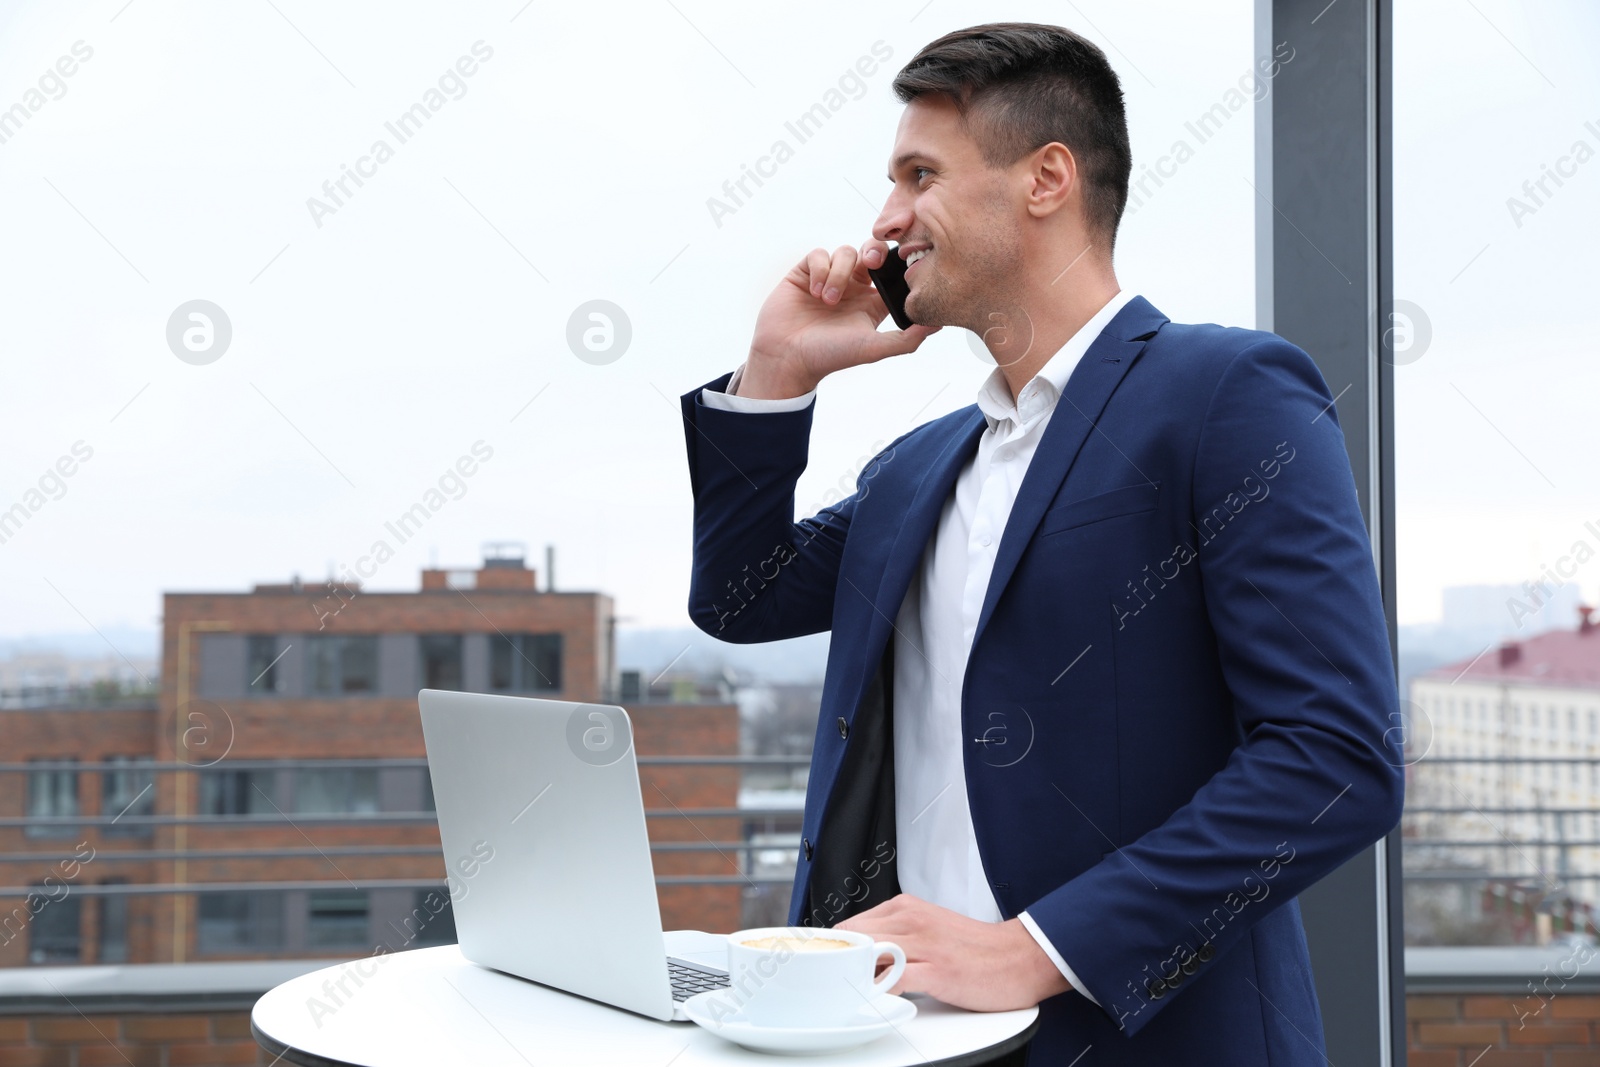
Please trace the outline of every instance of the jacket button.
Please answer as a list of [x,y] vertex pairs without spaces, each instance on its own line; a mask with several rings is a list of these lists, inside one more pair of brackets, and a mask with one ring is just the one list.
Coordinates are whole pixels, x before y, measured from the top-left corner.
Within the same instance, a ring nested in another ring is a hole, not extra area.
[[842,740],[848,738],[849,727],[845,718],[841,716],[837,720],[837,729]]
[[802,848],[805,859],[809,861],[812,857],[813,850],[811,842],[806,838],[802,838]]
[[1203,962],[1207,962],[1213,958],[1215,954],[1214,948],[1210,942],[1207,942],[1202,945],[1197,954],[1198,958]]
[[1166,982],[1161,979],[1157,978],[1147,981],[1146,988],[1149,995],[1153,1000],[1158,1000],[1166,993],[1168,986]]

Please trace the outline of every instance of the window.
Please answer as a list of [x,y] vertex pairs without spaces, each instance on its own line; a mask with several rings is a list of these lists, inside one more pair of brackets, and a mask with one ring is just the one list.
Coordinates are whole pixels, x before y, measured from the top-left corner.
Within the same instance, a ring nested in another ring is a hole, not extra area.
[[268,694],[282,692],[282,677],[279,671],[279,661],[283,652],[277,648],[277,636],[270,634],[251,634],[246,637],[246,662],[245,681],[246,691],[251,694]]
[[458,635],[424,635],[419,638],[422,674],[421,683],[424,688],[447,690],[462,690],[462,636]]
[[27,897],[27,910],[31,914],[28,961],[32,964],[77,963],[81,955],[82,896],[71,892],[66,882],[46,887],[42,885],[40,892]]
[[311,948],[348,947],[364,945],[367,941],[369,906],[367,892],[358,890],[323,890],[309,892],[306,933],[307,946]]
[[[104,964],[124,963],[128,961],[128,896],[122,893],[97,896],[98,912],[98,944],[96,962]],[[125,884],[124,879],[108,879],[104,885]]]
[[150,763],[149,757],[114,756],[106,759],[107,769],[102,772],[101,814],[112,818],[113,822],[100,828],[103,834],[115,836],[149,836],[151,825],[122,821],[125,819],[151,815],[154,803],[154,779],[151,771],[137,765]]
[[490,637],[490,689],[498,691],[559,691],[561,687],[562,634],[497,634]]
[[375,692],[377,677],[377,638],[373,635],[356,636],[317,636],[310,638],[311,691],[318,695],[328,695]]
[[199,953],[209,955],[258,953],[283,949],[284,897],[282,891],[238,891],[198,893],[197,947]]
[[276,772],[268,770],[201,771],[199,783],[199,814],[217,816],[267,814],[275,813],[274,785]]
[[378,777],[376,768],[335,768],[313,769],[301,768],[296,771],[294,809],[297,813],[318,814],[370,813],[378,811]]
[[453,906],[447,891],[443,889],[420,889],[415,891],[412,911],[401,924],[408,941],[407,947],[416,947],[457,943],[457,935],[453,915]]
[[[70,817],[78,815],[78,794],[77,771],[68,769],[45,769],[30,771],[28,777],[28,817],[33,818],[49,818]],[[77,828],[70,826],[54,826],[28,823],[25,833],[27,837],[68,837],[77,835]],[[61,762],[58,760],[35,760],[34,762]]]

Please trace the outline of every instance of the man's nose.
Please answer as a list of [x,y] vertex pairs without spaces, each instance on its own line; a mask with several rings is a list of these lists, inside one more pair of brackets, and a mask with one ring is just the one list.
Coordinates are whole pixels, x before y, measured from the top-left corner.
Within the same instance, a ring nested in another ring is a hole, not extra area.
[[874,224],[872,232],[876,239],[887,242],[901,240],[909,228],[912,216],[907,203],[895,195],[891,195]]

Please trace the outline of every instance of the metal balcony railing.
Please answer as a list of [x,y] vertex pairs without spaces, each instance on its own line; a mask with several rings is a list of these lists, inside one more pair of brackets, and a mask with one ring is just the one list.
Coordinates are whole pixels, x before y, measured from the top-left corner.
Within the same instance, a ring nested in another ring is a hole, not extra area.
[[[0,828],[32,832],[36,847],[0,851],[0,865],[14,869],[19,865],[45,866],[74,858],[60,840],[73,831],[118,829],[114,845],[94,851],[95,865],[230,860],[323,859],[329,862],[344,858],[442,857],[437,841],[384,844],[312,843],[308,836],[306,846],[256,847],[138,847],[128,842],[127,832],[169,828],[293,829],[297,831],[437,825],[432,810],[309,812],[274,811],[248,814],[162,813],[132,814],[125,810],[57,815],[0,813]],[[794,841],[719,839],[703,833],[696,841],[651,841],[655,853],[719,853],[738,867],[738,873],[658,875],[657,885],[790,885],[789,875],[756,872],[755,854],[798,850],[798,810],[784,807],[686,807],[669,802],[667,806],[646,807],[647,818],[681,820],[738,818],[753,824],[795,821]],[[221,771],[426,770],[427,759],[405,758],[341,759],[231,759],[205,766],[173,761],[100,762],[63,759],[0,763],[0,776],[46,772],[72,772],[84,775],[133,773],[154,780],[155,774],[201,774]],[[327,879],[73,884],[73,893],[89,897],[154,895],[249,890],[440,888],[444,879],[350,879],[332,871]],[[806,767],[809,756],[638,756],[640,767],[728,767],[743,770]],[[0,899],[30,897],[41,892],[38,884],[4,884],[10,880],[0,873]],[[760,826],[746,826],[751,833],[761,833]]]

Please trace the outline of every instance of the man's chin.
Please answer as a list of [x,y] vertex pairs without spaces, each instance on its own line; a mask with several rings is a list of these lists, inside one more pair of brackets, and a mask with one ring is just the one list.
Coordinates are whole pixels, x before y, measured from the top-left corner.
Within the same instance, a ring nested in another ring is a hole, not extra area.
[[913,323],[929,327],[952,325],[948,318],[945,304],[938,300],[918,299],[918,294],[914,292],[907,299],[905,306],[906,313]]

